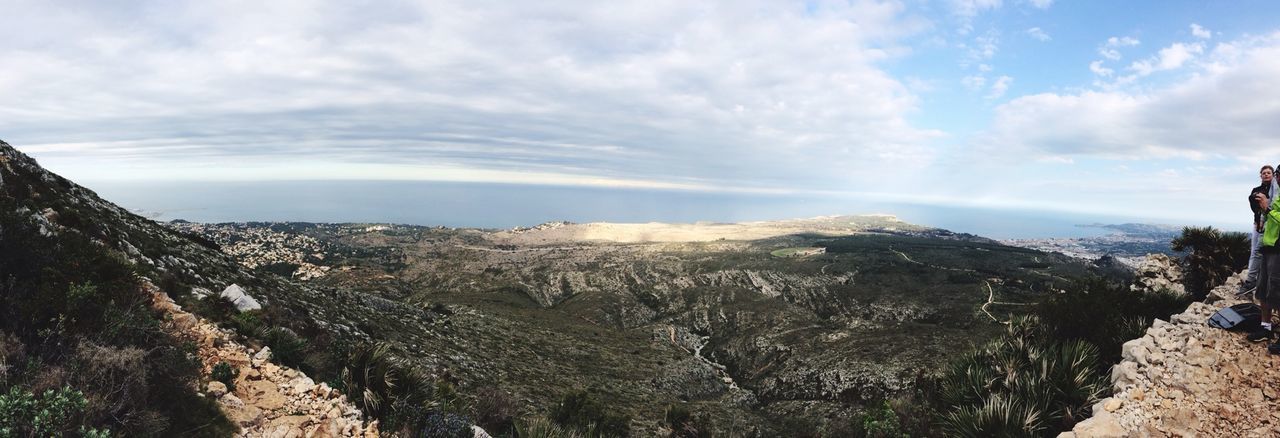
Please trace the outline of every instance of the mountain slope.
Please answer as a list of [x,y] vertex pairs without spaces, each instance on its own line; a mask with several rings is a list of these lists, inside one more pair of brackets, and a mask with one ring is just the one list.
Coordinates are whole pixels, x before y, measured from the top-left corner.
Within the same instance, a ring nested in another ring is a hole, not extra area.
[[[603,225],[543,227],[508,231],[344,224],[159,224],[129,212],[46,170],[5,143],[0,146],[0,188],[13,203],[12,210],[33,223],[39,234],[79,234],[121,254],[185,308],[253,338],[282,333],[297,334],[287,359],[319,381],[342,382],[344,364],[365,346],[378,345],[447,392],[457,386],[463,403],[476,400],[467,394],[509,393],[517,417],[548,416],[573,389],[585,389],[608,401],[608,409],[632,420],[625,428],[642,435],[660,434],[668,406],[687,406],[716,430],[737,435],[772,435],[804,429],[838,430],[856,422],[864,404],[900,392],[971,343],[985,341],[1009,317],[1043,294],[1064,288],[1068,278],[1089,268],[1064,256],[996,244],[990,240],[907,224],[884,217],[834,217],[761,230],[760,224],[706,225],[716,232],[703,235],[697,226],[660,226],[662,235],[644,227]],[[197,299],[235,284],[263,306],[240,313],[214,299]],[[427,412],[404,410],[418,422]],[[258,245],[263,251],[242,250],[244,244]]]

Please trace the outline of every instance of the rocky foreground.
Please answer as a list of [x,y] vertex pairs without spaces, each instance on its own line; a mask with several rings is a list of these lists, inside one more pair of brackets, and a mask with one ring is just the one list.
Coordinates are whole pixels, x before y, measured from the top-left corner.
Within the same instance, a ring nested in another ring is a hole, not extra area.
[[1162,437],[1170,436],[1227,437],[1280,437],[1280,356],[1267,354],[1266,343],[1248,343],[1244,334],[1211,327],[1205,323],[1218,309],[1245,302],[1233,296],[1243,276],[1236,276],[1209,294],[1212,304],[1194,303],[1184,312],[1173,316],[1168,322],[1157,320],[1142,338],[1127,342],[1123,347],[1123,361],[1114,368],[1111,378],[1115,394],[1093,405],[1093,417],[1077,425],[1072,432],[1063,433],[1060,437]]
[[217,363],[226,362],[238,371],[233,390],[217,380],[208,382],[204,394],[216,398],[225,415],[242,429],[237,436],[284,438],[341,437],[379,437],[377,420],[366,423],[360,410],[338,391],[323,383],[318,384],[301,372],[269,362],[271,349],[265,347],[256,351],[235,341],[233,332],[219,328],[213,324],[185,311],[163,292],[149,285],[152,290],[153,307],[166,313],[166,328],[177,336],[196,343],[206,376]]

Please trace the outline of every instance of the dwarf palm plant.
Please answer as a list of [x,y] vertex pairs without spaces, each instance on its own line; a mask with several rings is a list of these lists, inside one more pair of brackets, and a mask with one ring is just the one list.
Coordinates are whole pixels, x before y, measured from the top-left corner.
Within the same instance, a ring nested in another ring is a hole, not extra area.
[[1035,436],[1052,433],[1060,426],[1069,426],[1082,419],[1086,408],[1098,400],[1106,386],[1097,370],[1097,348],[1084,341],[1044,344],[1043,332],[1036,318],[1015,318],[1000,338],[953,363],[942,379],[941,399],[954,408],[942,417],[942,426],[949,436]]

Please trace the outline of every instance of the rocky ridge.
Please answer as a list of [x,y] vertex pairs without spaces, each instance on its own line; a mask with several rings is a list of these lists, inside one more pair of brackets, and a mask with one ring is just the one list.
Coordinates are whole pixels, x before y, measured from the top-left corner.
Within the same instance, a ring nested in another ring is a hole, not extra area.
[[1198,436],[1203,437],[1280,436],[1280,357],[1267,354],[1265,343],[1249,343],[1242,334],[1208,326],[1206,322],[1218,309],[1245,302],[1234,295],[1243,277],[1243,272],[1212,291],[1208,300],[1213,304],[1193,303],[1183,313],[1172,316],[1168,322],[1156,320],[1143,337],[1123,344],[1123,361],[1113,368],[1111,379],[1115,394],[1093,405],[1093,417],[1076,425],[1073,431],[1063,433],[1059,437],[1130,437]]
[[229,419],[242,429],[237,436],[284,438],[307,437],[379,437],[378,421],[365,422],[360,409],[348,401],[345,395],[323,383],[318,384],[300,371],[270,363],[270,349],[266,347],[256,350],[234,341],[234,331],[223,329],[182,309],[166,294],[148,283],[152,293],[154,308],[166,313],[166,328],[177,337],[196,343],[204,375],[208,375],[216,364],[224,362],[238,370],[233,391],[219,381],[207,382],[205,394],[218,400],[220,406]]

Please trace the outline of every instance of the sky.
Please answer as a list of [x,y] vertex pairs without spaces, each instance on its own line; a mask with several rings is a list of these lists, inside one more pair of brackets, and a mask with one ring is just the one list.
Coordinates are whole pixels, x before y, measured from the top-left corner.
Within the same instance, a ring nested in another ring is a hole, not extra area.
[[425,180],[766,195],[826,195],[952,206],[1010,208],[1167,218],[1168,222],[1242,223],[1260,165],[1280,162],[1280,3],[1268,1],[1066,1],[1062,0],[820,1],[422,1],[146,1],[124,2],[1,0],[0,137],[52,170],[92,188],[94,183],[313,180]]

